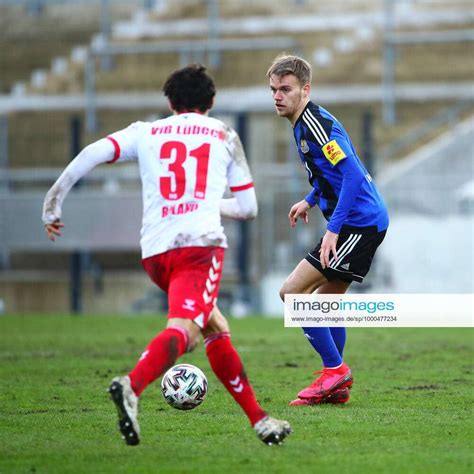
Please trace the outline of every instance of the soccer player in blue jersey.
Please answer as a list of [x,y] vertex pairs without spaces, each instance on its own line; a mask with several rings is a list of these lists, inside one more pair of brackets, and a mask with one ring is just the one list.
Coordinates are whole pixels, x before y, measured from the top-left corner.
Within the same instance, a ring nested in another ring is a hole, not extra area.
[[[326,110],[310,100],[311,82],[311,67],[307,61],[296,56],[282,55],[276,58],[267,73],[277,114],[288,119],[292,125],[300,159],[308,174],[311,190],[303,199],[292,206],[288,216],[291,226],[295,228],[298,218],[309,223],[309,210],[317,204],[328,222],[325,234],[319,243],[296,267],[283,284],[279,294],[283,300],[286,294],[341,294],[345,293],[353,281],[362,282],[369,269],[376,250],[383,240],[388,226],[388,214],[382,198],[371,177],[358,157],[349,136],[340,122]],[[346,403],[349,399],[349,390],[353,382],[351,370],[342,358],[346,337],[346,329],[341,327],[329,328],[303,328],[305,336],[321,357],[323,365],[318,378],[307,387],[298,393],[298,398],[289,403],[293,406],[327,403]]]

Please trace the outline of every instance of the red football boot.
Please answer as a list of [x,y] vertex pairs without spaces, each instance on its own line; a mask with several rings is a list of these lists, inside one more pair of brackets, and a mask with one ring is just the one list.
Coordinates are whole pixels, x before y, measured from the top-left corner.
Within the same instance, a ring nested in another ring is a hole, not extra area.
[[298,398],[290,402],[289,401],[289,406],[305,406],[331,403],[332,404],[343,404],[348,402],[350,397],[350,393],[348,388],[344,388],[342,389],[337,389],[325,398],[310,398],[306,399]]
[[328,397],[323,398],[323,402],[322,403],[340,404],[344,404],[348,402],[350,398],[350,392],[349,388],[345,387],[347,388],[341,388],[337,389],[327,396]]
[[349,367],[344,363],[336,369],[325,368],[321,371],[314,373],[322,375],[306,388],[298,393],[298,397],[303,399],[322,398],[328,397],[334,390],[345,388],[351,388],[353,381],[351,371]]

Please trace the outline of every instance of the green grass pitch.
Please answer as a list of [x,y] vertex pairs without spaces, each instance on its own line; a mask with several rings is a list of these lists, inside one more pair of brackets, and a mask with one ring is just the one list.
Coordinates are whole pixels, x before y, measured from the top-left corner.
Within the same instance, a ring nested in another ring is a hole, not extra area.
[[242,473],[473,473],[473,329],[353,329],[348,331],[346,360],[353,369],[355,381],[350,402],[345,406],[287,407],[297,391],[312,381],[312,372],[320,369],[318,361],[299,329],[284,329],[282,320],[270,320],[258,317],[231,321],[234,342],[241,355],[260,401],[273,416],[289,420],[295,431],[282,446],[267,447],[257,439],[244,416],[210,370],[202,345],[180,360],[202,367],[209,380],[209,394],[203,405],[190,412],[179,412],[165,404],[156,382],[142,395],[140,415],[143,442],[137,447],[126,447],[116,429],[116,415],[105,391],[111,378],[130,370],[147,343],[164,325],[164,318],[147,316],[0,316],[0,473]]

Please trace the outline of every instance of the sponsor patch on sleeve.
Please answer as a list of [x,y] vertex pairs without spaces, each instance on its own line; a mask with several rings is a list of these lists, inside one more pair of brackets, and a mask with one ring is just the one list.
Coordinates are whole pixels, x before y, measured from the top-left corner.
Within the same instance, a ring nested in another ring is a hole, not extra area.
[[335,139],[329,142],[322,147],[322,150],[326,158],[332,165],[336,165],[340,161],[346,157],[344,152],[339,145]]

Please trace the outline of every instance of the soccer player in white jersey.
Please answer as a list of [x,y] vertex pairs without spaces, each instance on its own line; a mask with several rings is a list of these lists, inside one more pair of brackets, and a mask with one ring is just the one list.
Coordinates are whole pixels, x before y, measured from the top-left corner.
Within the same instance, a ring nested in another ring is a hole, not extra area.
[[[228,322],[215,305],[223,267],[224,253],[227,244],[221,221],[221,216],[237,219],[253,219],[257,213],[257,204],[252,179],[240,140],[236,132],[222,122],[208,116],[215,96],[215,85],[202,65],[190,65],[171,74],[163,89],[174,115],[151,123],[137,122],[88,146],[72,161],[46,195],[43,212],[43,220],[48,237],[53,240],[62,233],[61,206],[72,186],[98,164],[131,161],[138,161],[143,191],[143,217],[141,235],[143,266],[152,280],[168,294],[169,310],[167,327],[151,341],[130,373],[113,379],[109,391],[118,411],[119,427],[127,445],[139,444],[140,432],[137,417],[138,398],[146,387],[164,373],[184,353],[193,350],[202,334],[211,367],[216,375],[246,414],[258,437],[267,444],[280,444],[291,431],[289,423],[269,417],[258,403],[239,356],[232,344]],[[228,184],[235,198],[221,199]]]

